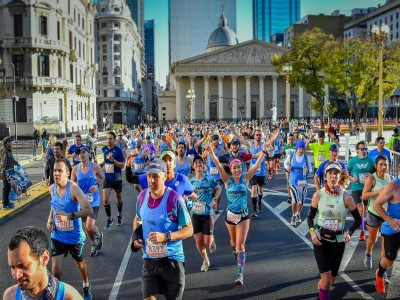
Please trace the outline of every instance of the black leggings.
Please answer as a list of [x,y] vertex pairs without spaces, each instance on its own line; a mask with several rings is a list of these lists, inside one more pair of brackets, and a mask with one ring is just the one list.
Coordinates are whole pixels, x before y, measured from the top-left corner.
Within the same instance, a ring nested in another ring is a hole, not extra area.
[[335,277],[338,273],[339,268],[342,260],[345,248],[345,242],[331,242],[321,239],[322,245],[313,245],[314,250],[314,254],[320,273],[325,273],[331,271],[331,275]]

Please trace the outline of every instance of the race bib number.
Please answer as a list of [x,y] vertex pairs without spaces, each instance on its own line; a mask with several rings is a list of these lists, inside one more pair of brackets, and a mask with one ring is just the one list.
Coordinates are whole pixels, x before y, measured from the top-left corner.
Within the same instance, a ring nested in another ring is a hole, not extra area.
[[195,201],[194,203],[193,201],[192,211],[198,214],[203,214],[205,213],[205,209],[206,203],[204,202],[199,201]]
[[92,203],[93,201],[93,194],[91,193],[87,193],[89,194],[85,194],[86,197],[89,203]]
[[107,173],[114,173],[114,164],[107,164],[106,162],[105,167],[106,174]]
[[227,220],[232,223],[234,224],[238,224],[240,222],[241,218],[241,214],[239,212],[239,214],[232,212],[229,210],[228,209],[227,216]]
[[363,173],[359,174],[359,182],[361,183],[365,183],[366,180],[369,175],[368,173]]
[[194,155],[195,154],[188,154],[188,158],[192,159],[193,161]]
[[307,180],[298,180],[298,186],[306,186],[307,184]]
[[142,170],[144,166],[144,164],[140,164],[136,163],[134,165],[134,169],[137,170]]
[[338,231],[342,229],[341,222],[338,221],[340,220],[334,219],[325,219],[323,223],[323,226],[324,228],[336,231]]
[[55,223],[57,230],[62,231],[72,231],[74,228],[73,224],[73,220],[61,221],[56,220],[56,223]]
[[318,157],[318,161],[320,162],[324,162],[326,159],[326,155],[324,154],[319,154]]
[[216,167],[211,167],[210,170],[210,174],[213,175],[214,175],[218,174],[218,171]]
[[153,243],[148,239],[147,238],[146,245],[146,253],[151,257],[159,258],[166,257],[168,256],[168,252],[167,243]]

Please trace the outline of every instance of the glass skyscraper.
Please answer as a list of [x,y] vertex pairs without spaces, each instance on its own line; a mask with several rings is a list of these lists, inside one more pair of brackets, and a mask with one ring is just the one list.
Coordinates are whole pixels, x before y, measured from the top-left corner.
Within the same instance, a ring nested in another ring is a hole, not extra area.
[[222,13],[222,8],[227,20],[229,26],[236,34],[236,0],[169,0],[169,66],[177,61],[205,53],[208,44],[208,40],[211,34],[218,26],[220,17]]
[[291,25],[300,19],[300,0],[253,0],[253,38],[261,40],[266,42],[270,42],[270,37],[275,34],[282,33]]
[[152,74],[153,78],[155,77],[155,40],[154,29],[155,31],[154,24],[154,19],[150,20],[146,20],[144,25],[145,31],[145,61],[147,68],[147,74]]

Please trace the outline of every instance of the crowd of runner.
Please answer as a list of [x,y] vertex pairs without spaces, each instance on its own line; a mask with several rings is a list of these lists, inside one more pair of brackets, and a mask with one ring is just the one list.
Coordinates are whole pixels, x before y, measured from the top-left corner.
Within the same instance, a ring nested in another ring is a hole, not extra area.
[[[288,205],[291,205],[292,215],[288,222],[294,227],[302,222],[301,213],[310,184],[316,187],[306,221],[308,226],[321,279],[318,283],[319,300],[330,299],[330,289],[336,278],[345,248],[354,232],[360,230],[359,241],[366,241],[364,267],[369,270],[376,264],[376,291],[381,294],[385,293],[385,284],[389,283],[385,270],[392,267],[400,247],[400,180],[391,178],[387,171],[393,167],[383,137],[376,138],[377,149],[369,152],[365,142],[359,141],[356,146],[357,155],[346,164],[338,159],[340,145],[338,136],[330,135],[332,142],[326,141],[326,131],[311,132],[307,126],[293,125],[283,132],[283,124],[266,127],[255,123],[241,124],[219,122],[199,124],[169,124],[161,128],[159,133],[141,128],[107,133],[106,144],[102,149],[103,162],[98,164],[93,160],[93,145],[83,145],[80,135],[75,137],[75,143],[67,150],[72,163],[60,156],[64,145],[55,142],[54,155],[45,166],[51,198],[47,227],[51,234],[50,249],[37,247],[35,242],[43,246],[47,239],[41,232],[31,228],[20,229],[11,239],[8,246],[10,267],[17,284],[5,292],[4,299],[55,299],[58,293],[64,293],[66,299],[76,299],[77,292],[70,286],[60,281],[63,259],[69,253],[75,261],[83,282],[83,299],[92,299],[87,267],[82,253],[83,243],[87,236],[91,243],[91,256],[97,256],[103,245],[103,232],[95,225],[101,203],[107,216],[105,230],[109,230],[115,222],[110,199],[113,191],[117,208],[116,225],[123,225],[122,181],[124,171],[126,179],[138,191],[131,249],[143,252],[142,292],[144,300],[163,295],[168,299],[182,299],[185,285],[185,258],[182,240],[192,236],[203,262],[199,270],[205,273],[212,264],[209,254],[216,253],[217,245],[214,234],[214,215],[223,213],[237,270],[232,281],[239,285],[244,284],[246,256],[246,241],[252,218],[256,219],[263,209],[263,187],[270,184],[278,173],[285,174],[287,181]],[[28,280],[29,275],[19,262],[22,255],[38,258],[42,262],[37,282]],[[372,249],[378,238],[379,229],[382,236],[382,249],[378,260],[372,261]],[[226,193],[227,205],[221,205],[221,194]],[[351,213],[354,221],[346,223],[347,211]],[[46,272],[48,260],[52,261],[52,272]],[[247,204],[248,194],[251,199],[250,211]]]

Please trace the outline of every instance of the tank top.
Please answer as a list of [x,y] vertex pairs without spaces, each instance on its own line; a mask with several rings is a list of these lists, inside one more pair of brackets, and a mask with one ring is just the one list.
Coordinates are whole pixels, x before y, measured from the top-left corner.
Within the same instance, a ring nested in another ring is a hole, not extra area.
[[160,150],[161,152],[169,148],[169,144],[167,140],[164,142],[161,141],[160,144]]
[[193,148],[189,148],[189,144],[187,144],[187,148],[186,153],[187,156],[192,159],[196,156],[198,155],[198,153],[193,145]]
[[227,199],[228,203],[227,209],[228,209],[233,212],[237,213],[244,212],[248,215],[247,200],[247,188],[244,180],[244,176],[242,174],[240,177],[239,183],[235,183],[233,178],[231,175],[228,183],[228,187],[226,190]]
[[[262,161],[255,174],[257,176],[265,176],[266,174],[265,155]],[[253,141],[251,144],[251,154],[256,154],[261,151],[262,151],[262,147],[263,145],[261,142],[258,148],[255,148],[255,144]],[[251,167],[256,164],[257,158],[255,158],[251,160]]]
[[[50,273],[49,274],[49,282],[44,293],[41,297],[40,299],[47,300],[64,300],[65,296],[65,283],[58,280]],[[16,291],[16,295],[15,299],[18,300],[35,300],[38,298],[31,298],[27,292],[21,290],[17,285]]]
[[50,203],[53,209],[53,219],[55,227],[51,234],[51,238],[55,239],[65,244],[77,244],[83,242],[85,239],[85,234],[82,227],[82,222],[81,218],[76,218],[72,220],[68,220],[64,222],[57,222],[55,216],[55,212],[58,210],[62,210],[67,213],[78,212],[80,209],[80,205],[72,200],[72,197],[70,193],[70,181],[68,179],[65,193],[63,197],[59,197],[56,190],[56,184],[53,184],[53,192],[52,199]]
[[[320,189],[320,198],[318,206],[318,217],[317,222],[318,226],[336,231],[343,231],[345,225],[346,219],[347,209],[344,202],[344,189],[341,189],[339,195],[335,196],[331,195],[326,192],[325,188]],[[337,242],[343,242],[343,234],[337,236]]]
[[93,169],[93,164],[94,163],[90,162],[89,169],[87,173],[85,174],[82,173],[81,164],[78,165],[78,170],[77,181],[78,185],[82,190],[86,197],[92,207],[95,207],[100,205],[100,194],[98,188],[93,194],[89,191],[92,186],[97,184],[97,180],[94,174]]
[[163,233],[174,232],[180,229],[179,222],[172,222],[170,218],[168,217],[167,204],[169,196],[172,190],[171,188],[167,188],[161,200],[161,203],[155,208],[149,208],[149,189],[147,189],[145,195],[140,211],[141,221],[142,219],[144,244],[143,251],[143,258],[152,259],[165,257],[184,262],[184,257],[182,240],[174,241],[169,241],[165,244],[160,243],[156,244],[151,243],[148,239],[149,233],[154,231]]
[[134,165],[133,172],[136,173],[143,173],[145,170],[145,160],[142,155],[143,155],[143,150],[144,149],[140,148],[139,153],[138,155],[134,157]]
[[[209,155],[207,157],[207,166],[208,168],[207,173],[212,176],[217,180],[221,180],[221,178],[217,168],[213,161],[211,159]],[[221,155],[220,154],[221,146],[218,146],[217,152],[215,154],[217,158]]]
[[[376,173],[373,174],[373,175],[375,179],[375,184],[373,188],[371,190],[372,192],[375,191],[379,190],[385,187],[391,180],[390,175],[386,174],[385,175],[385,179],[383,179],[383,180],[378,177]],[[373,206],[375,201],[377,198],[377,196],[373,196],[375,197],[369,199],[368,211],[369,211],[375,215],[378,216],[378,214],[374,208]]]
[[217,184],[213,178],[210,175],[204,174],[202,178],[197,180],[195,175],[190,180],[195,189],[195,191],[198,196],[198,201],[193,202],[191,213],[198,215],[213,215],[213,210],[210,205],[212,201],[212,189],[217,187],[212,186],[213,181],[216,185]]
[[178,157],[175,158],[176,166],[174,169],[174,172],[182,174],[187,175],[191,174],[191,170],[189,166],[188,157],[186,156],[184,156],[184,163],[181,165],[179,165],[178,161]]
[[[400,203],[393,204],[389,202],[388,201],[387,213],[389,217],[393,218],[400,219]],[[395,231],[386,221],[382,224],[381,230],[382,234],[390,235],[394,234],[399,233],[399,231]],[[395,178],[396,183],[400,186],[400,180],[399,178]]]
[[299,163],[296,158],[296,154],[290,157],[292,157],[292,161],[290,162],[291,166],[291,169],[289,175],[289,184],[292,186],[307,186],[306,175],[303,169],[307,167],[307,165],[306,160],[304,154],[302,161]]

